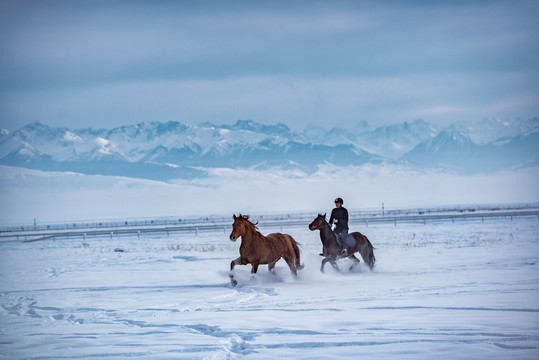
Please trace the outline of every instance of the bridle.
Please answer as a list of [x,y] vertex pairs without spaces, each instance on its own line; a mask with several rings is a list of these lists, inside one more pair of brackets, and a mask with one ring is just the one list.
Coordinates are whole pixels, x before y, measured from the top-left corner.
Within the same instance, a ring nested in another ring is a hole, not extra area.
[[314,228],[313,230],[320,230],[326,227],[330,227],[331,229],[331,225],[326,222],[326,224],[321,225]]

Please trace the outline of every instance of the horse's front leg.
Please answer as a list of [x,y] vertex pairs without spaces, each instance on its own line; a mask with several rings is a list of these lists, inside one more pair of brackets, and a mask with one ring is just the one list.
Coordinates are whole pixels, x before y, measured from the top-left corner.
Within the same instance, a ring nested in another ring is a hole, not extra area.
[[251,275],[252,274],[256,274],[259,266],[259,262],[257,261],[251,263],[252,265]]
[[328,256],[322,260],[321,268],[320,270],[323,274],[325,265],[328,261],[332,266],[333,268],[339,272],[341,272],[340,271],[336,263],[337,258],[334,256]]
[[247,259],[243,258],[241,256],[231,262],[230,270],[232,271],[236,265],[247,265],[249,263]]
[[254,281],[256,278],[255,274],[256,274],[260,263],[257,261],[251,263],[252,267],[251,272],[251,281]]
[[324,272],[324,268],[326,263],[330,261],[328,257],[327,257],[323,259],[321,263],[321,267],[320,270],[323,274]]
[[239,257],[231,262],[230,269],[229,278],[230,276],[232,286],[236,286],[237,285],[237,281],[235,280],[233,275],[233,271],[236,265],[246,265],[248,262],[240,256],[241,257]]

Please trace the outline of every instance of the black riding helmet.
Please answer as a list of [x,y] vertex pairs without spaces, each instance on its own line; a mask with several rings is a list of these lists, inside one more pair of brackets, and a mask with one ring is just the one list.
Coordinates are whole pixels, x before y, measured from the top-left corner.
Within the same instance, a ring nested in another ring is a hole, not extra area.
[[338,197],[339,198],[336,198],[334,202],[337,203],[341,203],[341,205],[344,203],[342,198]]

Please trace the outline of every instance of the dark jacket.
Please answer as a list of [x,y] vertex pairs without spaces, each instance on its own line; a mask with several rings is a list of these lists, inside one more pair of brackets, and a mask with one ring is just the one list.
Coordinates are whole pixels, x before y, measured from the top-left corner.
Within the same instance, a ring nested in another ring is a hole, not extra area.
[[333,209],[330,217],[329,222],[332,226],[334,218],[335,219],[339,220],[336,224],[336,230],[340,232],[340,230],[348,230],[348,213],[347,209],[341,206],[340,208],[335,208]]

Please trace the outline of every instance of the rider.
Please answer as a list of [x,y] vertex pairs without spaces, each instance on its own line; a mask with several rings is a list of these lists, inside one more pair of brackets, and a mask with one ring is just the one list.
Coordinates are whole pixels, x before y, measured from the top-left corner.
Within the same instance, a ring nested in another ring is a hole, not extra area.
[[329,220],[330,225],[336,224],[334,231],[335,235],[339,238],[342,244],[342,254],[346,254],[348,245],[347,246],[346,238],[348,234],[348,213],[347,209],[343,207],[343,199],[339,197],[335,199],[336,208],[333,209]]

